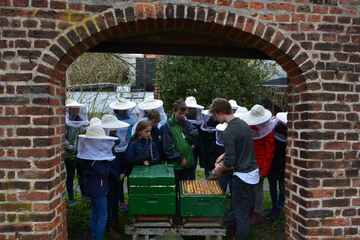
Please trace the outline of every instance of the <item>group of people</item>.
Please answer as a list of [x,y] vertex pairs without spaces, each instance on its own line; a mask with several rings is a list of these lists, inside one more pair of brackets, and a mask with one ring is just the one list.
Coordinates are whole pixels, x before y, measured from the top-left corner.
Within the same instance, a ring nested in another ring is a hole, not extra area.
[[66,163],[67,177],[66,186],[70,205],[76,204],[73,193],[73,182],[76,169],[78,174],[81,193],[83,198],[90,198],[92,211],[90,225],[92,239],[102,239],[104,233],[114,240],[121,236],[114,230],[124,230],[118,220],[119,205],[122,212],[127,210],[124,199],[123,184],[124,178],[130,175],[132,168],[136,165],[149,165],[166,163],[174,165],[175,182],[177,191],[181,180],[196,180],[196,169],[198,162],[205,171],[205,175],[228,173],[224,178],[218,179],[225,192],[229,188],[232,201],[230,212],[233,217],[232,227],[229,231],[238,239],[247,239],[249,226],[261,220],[263,193],[263,179],[268,176],[273,207],[266,215],[273,218],[278,218],[284,204],[284,177],[286,136],[286,113],[278,113],[274,119],[271,112],[256,104],[250,111],[243,107],[237,105],[236,101],[215,98],[207,111],[197,103],[195,97],[187,97],[185,101],[179,100],[174,102],[171,116],[167,117],[164,111],[162,101],[150,97],[138,104],[121,99],[109,105],[110,111],[100,119],[95,117],[88,122],[86,105],[68,99],[66,106]]

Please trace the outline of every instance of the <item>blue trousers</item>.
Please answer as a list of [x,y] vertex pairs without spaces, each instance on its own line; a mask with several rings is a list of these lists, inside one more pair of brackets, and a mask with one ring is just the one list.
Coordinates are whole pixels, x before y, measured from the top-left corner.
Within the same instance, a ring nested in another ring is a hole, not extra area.
[[279,180],[271,178],[268,178],[270,194],[273,207],[276,207],[280,209],[283,209],[285,201],[285,189],[284,180]]
[[102,195],[94,198],[91,198],[91,209],[90,226],[91,240],[102,240],[103,238],[106,223],[108,214],[107,213],[107,202],[106,195]]
[[[227,191],[228,185],[229,187],[230,193],[232,196],[233,188],[233,176],[225,178],[219,178],[218,181],[220,185],[224,191],[225,192]],[[233,211],[232,204],[231,202],[231,206],[229,212],[229,213]]]
[[254,185],[246,183],[238,177],[234,176],[233,190],[232,199],[233,209],[233,213],[235,220],[233,227],[234,232],[236,232],[236,240],[244,240],[248,239],[250,226],[249,213],[249,209],[250,197],[252,192],[254,188]]

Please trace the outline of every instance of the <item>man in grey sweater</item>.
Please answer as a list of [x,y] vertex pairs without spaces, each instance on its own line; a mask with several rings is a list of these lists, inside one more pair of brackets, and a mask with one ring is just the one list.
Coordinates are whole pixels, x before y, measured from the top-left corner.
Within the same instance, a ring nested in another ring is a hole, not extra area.
[[221,123],[229,123],[223,134],[225,153],[216,160],[214,172],[216,174],[221,174],[222,171],[232,169],[234,170],[234,179],[232,199],[234,219],[235,219],[232,229],[235,234],[236,232],[236,240],[248,239],[250,225],[249,220],[249,206],[250,196],[254,186],[259,180],[259,170],[256,163],[253,141],[250,128],[244,121],[234,116],[230,103],[226,99],[216,98],[213,101],[208,111],[214,116],[215,120]]

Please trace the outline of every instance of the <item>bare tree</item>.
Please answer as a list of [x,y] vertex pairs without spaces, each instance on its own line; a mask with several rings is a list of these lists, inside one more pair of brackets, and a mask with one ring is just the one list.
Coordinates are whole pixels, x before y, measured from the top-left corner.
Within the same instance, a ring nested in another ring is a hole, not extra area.
[[268,99],[276,105],[284,112],[286,112],[287,108],[287,95],[286,90],[287,92],[287,87],[281,87],[274,85],[276,86],[270,87],[268,87],[265,92],[265,97]]
[[[104,53],[86,53],[81,56],[68,68],[66,81],[67,85],[66,92],[67,98],[71,98],[83,103],[86,103],[89,107],[90,118],[93,114],[93,113],[99,110],[99,106],[107,107],[103,104],[110,98],[120,98],[123,92],[117,92],[115,87],[126,85],[130,87],[135,83],[135,64],[134,57],[127,55]],[[105,109],[99,111],[103,112]],[[103,94],[105,92],[108,94]]]

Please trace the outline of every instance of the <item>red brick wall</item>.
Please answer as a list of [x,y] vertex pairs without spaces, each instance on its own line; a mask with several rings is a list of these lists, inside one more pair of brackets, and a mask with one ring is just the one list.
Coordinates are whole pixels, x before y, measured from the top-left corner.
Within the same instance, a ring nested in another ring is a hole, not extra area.
[[160,29],[195,31],[208,33],[251,45],[272,57],[286,70],[290,79],[288,90],[289,96],[289,135],[286,180],[287,213],[286,233],[289,239],[359,239],[360,211],[359,191],[360,187],[358,152],[360,148],[358,131],[360,127],[359,116],[360,29],[359,7],[360,1],[347,0],[227,1],[218,0],[178,2],[174,1],[160,2],[149,0],[124,1],[0,0],[0,156],[0,239],[46,239],[67,239],[66,225],[64,167],[63,161],[64,135],[65,72],[68,66],[80,55],[101,42],[129,33],[135,35],[144,30],[148,32]]

